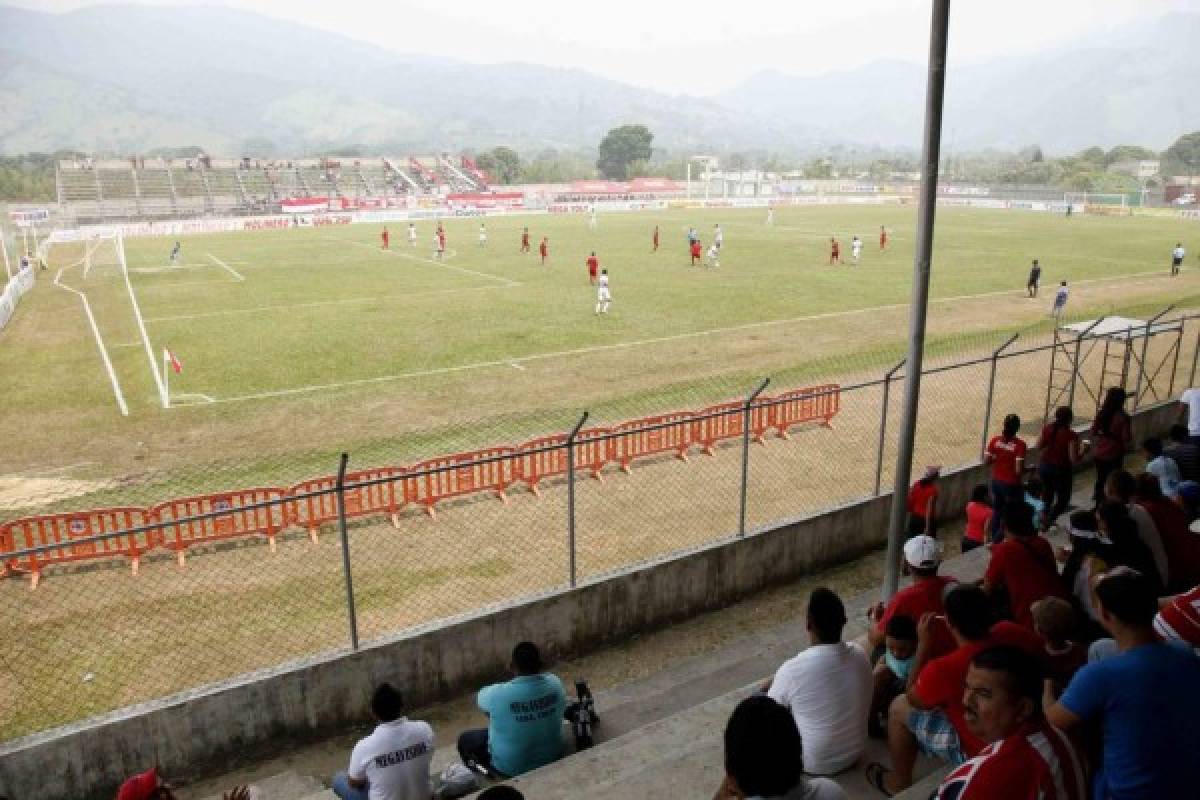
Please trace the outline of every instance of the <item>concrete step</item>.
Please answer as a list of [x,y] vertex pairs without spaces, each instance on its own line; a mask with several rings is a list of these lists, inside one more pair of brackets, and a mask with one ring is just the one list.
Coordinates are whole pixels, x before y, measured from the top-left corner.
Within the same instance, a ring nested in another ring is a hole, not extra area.
[[[292,769],[269,777],[251,784],[251,795],[253,800],[315,800],[336,797],[322,782],[313,777],[299,774]],[[223,800],[223,794],[215,794],[204,800]]]

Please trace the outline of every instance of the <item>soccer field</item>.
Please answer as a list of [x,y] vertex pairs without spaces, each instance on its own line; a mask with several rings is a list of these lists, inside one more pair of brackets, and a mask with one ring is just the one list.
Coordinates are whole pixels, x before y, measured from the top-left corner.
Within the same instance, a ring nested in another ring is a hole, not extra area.
[[[0,421],[7,452],[8,495],[0,494],[0,508],[21,508],[44,488],[70,495],[119,480],[123,491],[172,479],[191,490],[238,478],[284,480],[327,470],[333,453],[348,448],[360,464],[430,456],[565,428],[586,407],[598,424],[739,396],[762,374],[797,381],[876,372],[902,351],[913,258],[915,209],[898,205],[780,208],[769,228],[762,209],[697,209],[601,215],[594,230],[584,214],[488,217],[488,246],[478,246],[479,218],[448,218],[445,261],[434,259],[433,221],[418,221],[416,247],[409,247],[404,222],[391,225],[391,250],[380,249],[380,226],[337,226],[184,237],[178,265],[168,263],[173,238],[126,239],[129,287],[114,262],[99,260],[86,276],[71,247],[62,248],[0,342],[0,372],[13,377]],[[1166,275],[1170,248],[1196,230],[1196,223],[1173,218],[1090,217],[947,208],[938,211],[930,324],[932,348],[989,347],[1000,333],[1042,323],[1059,279],[1072,281],[1071,315],[1090,316],[1119,307],[1185,302],[1200,286],[1192,270],[1173,280]],[[690,266],[685,231],[694,225],[707,247],[717,222],[726,232],[719,269]],[[611,277],[613,309],[599,318],[583,261],[593,250]],[[123,417],[77,291],[86,294],[130,415]],[[169,376],[172,408],[162,409],[155,376],[165,346],[182,361],[183,373]],[[865,241],[861,265],[829,266],[829,237],[838,236],[846,263],[855,233]],[[1029,301],[1023,289],[1030,259],[1043,263],[1043,297]],[[532,253],[518,252],[521,227],[530,227]],[[542,236],[549,237],[549,260],[542,266],[536,251]],[[881,224],[890,231],[887,251],[877,247]],[[651,253],[651,233],[657,224],[663,245]],[[150,354],[140,333],[134,299],[144,322]]]

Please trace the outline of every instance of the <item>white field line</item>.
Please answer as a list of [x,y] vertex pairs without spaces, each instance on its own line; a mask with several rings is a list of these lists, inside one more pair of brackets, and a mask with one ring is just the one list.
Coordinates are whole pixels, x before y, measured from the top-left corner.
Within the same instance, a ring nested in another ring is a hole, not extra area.
[[433,290],[403,294],[383,295],[291,304],[265,305],[242,309],[232,309],[198,313],[147,318],[147,322],[181,321],[232,315],[258,314],[270,311],[281,311],[337,305],[363,303],[446,294],[486,291],[496,291],[515,288],[511,286],[500,285],[494,286],[471,287]]
[[212,261],[226,270],[235,277],[239,281],[244,283],[245,279],[243,276],[227,263],[216,257],[211,254],[207,254],[207,257]]
[[152,291],[172,289],[191,286],[221,284],[237,284],[238,281],[231,279],[221,279],[219,280],[210,280],[184,281],[158,285],[144,286],[142,291]]
[[119,259],[136,321],[155,382],[159,391],[162,408],[169,408],[169,397],[163,375],[159,372],[157,359],[150,341],[140,309],[129,275],[123,244],[123,239],[118,236]]
[[[129,272],[141,274],[151,274],[168,273],[180,270],[191,270],[211,267],[207,264],[181,264],[179,265],[170,265],[154,267],[141,267],[129,268]],[[101,272],[103,274],[109,270],[92,270]],[[113,267],[113,272],[117,269]]]
[[[312,385],[213,399],[213,403],[229,403],[274,398],[417,378],[499,367],[521,368],[517,365],[543,360],[634,348],[643,346],[762,328],[841,317],[848,317],[907,308],[909,303],[895,303],[885,305],[808,315],[783,319],[762,321],[609,344],[575,348],[479,362],[338,382]],[[930,303],[952,303],[978,299],[1019,294],[1021,290],[1008,289],[988,292],[932,299]],[[1149,275],[1162,276],[1162,270],[1113,277],[1078,280],[1074,285],[1110,282]],[[1131,281],[1126,285],[1136,285],[1150,281]]]
[[112,387],[113,392],[120,412],[124,417],[129,415],[128,407],[110,358],[99,331],[96,321],[85,293],[65,285],[61,281],[63,269],[60,269],[54,278],[54,284],[60,288],[75,294],[80,298]]
[[[389,249],[381,252],[398,257],[422,262],[452,270],[500,282],[507,286],[520,286],[519,282],[503,277],[449,264],[442,260],[421,257]],[[347,243],[376,250],[377,248],[373,245],[362,242],[344,240],[333,237],[325,237],[343,244]],[[446,259],[451,258],[457,255],[457,250],[449,250]]]

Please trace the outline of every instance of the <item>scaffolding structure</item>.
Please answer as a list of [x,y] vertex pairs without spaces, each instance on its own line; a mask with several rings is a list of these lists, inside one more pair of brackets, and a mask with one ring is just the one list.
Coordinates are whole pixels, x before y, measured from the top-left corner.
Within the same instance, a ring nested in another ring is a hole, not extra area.
[[[1127,391],[1131,402],[1130,411],[1135,410],[1146,401],[1163,400],[1172,395],[1181,351],[1185,317],[1159,322],[1175,306],[1169,306],[1148,320],[1111,316],[1059,326],[1055,329],[1043,419],[1050,419],[1056,406],[1065,405],[1076,409],[1076,397],[1097,411],[1108,388],[1121,387]],[[1151,340],[1167,336],[1169,345],[1164,353],[1150,353]],[[1090,372],[1086,368],[1094,354],[1100,365]]]

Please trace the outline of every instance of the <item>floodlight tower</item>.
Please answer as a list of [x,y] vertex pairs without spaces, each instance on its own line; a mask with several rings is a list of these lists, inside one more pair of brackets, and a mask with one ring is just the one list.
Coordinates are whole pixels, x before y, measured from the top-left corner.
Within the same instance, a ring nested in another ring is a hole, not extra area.
[[687,198],[690,202],[691,196],[691,188],[692,162],[696,162],[702,165],[704,169],[705,193],[705,201],[709,200],[709,188],[712,171],[718,166],[719,162],[717,157],[708,155],[695,155],[688,158],[686,166],[687,180]]

